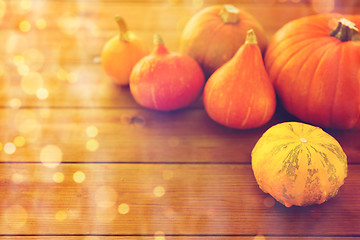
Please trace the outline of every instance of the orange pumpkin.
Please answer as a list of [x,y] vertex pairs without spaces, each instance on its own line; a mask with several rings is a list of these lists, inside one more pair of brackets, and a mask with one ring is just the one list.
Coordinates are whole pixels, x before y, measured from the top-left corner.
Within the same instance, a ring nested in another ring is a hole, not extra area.
[[259,22],[252,16],[250,14],[231,5],[216,5],[214,6],[207,7],[193,16],[188,22],[183,30],[180,40],[180,52],[190,56],[198,62],[204,70],[205,76],[207,78],[218,68],[231,59],[238,49],[244,43],[247,30],[253,29],[257,36],[259,46],[262,52],[264,52],[268,41],[264,31]]
[[345,129],[353,128],[360,120],[360,37],[358,31],[360,24],[360,15],[344,16],[337,14],[320,14],[294,20],[285,25],[275,34],[268,47],[265,58],[265,64],[271,80],[274,85],[278,95],[287,111],[304,121],[318,126]]
[[337,194],[340,187],[344,184],[344,180],[347,176],[347,158],[340,145],[334,138],[322,130],[321,128],[298,122],[284,122],[276,125],[268,129],[262,136],[256,144],[251,154],[252,160],[252,168],[257,182],[260,188],[266,193],[268,193],[287,207],[294,205],[303,206],[314,204],[320,204],[333,197]]
[[204,90],[203,99],[206,112],[213,120],[225,126],[240,129],[254,128],[263,125],[270,120],[274,113],[276,105],[275,91],[269,79],[265,69],[261,53],[256,40],[255,34],[253,30],[248,30],[246,41],[239,49],[233,58],[214,72],[206,83]]
[[115,19],[118,25],[120,30],[119,34],[113,37],[107,41],[102,50],[101,56],[101,60],[102,66],[107,75],[111,77],[115,84],[122,85],[129,85],[129,77],[133,67],[137,61],[143,57],[148,54],[148,50],[144,43],[135,35],[131,32],[127,30],[126,24],[123,18],[116,16]]
[[161,37],[157,33],[154,37],[154,49],[149,55],[141,59],[133,68],[130,78],[130,91],[136,102],[144,107],[156,110],[167,111],[175,110],[189,106],[193,102],[199,97],[203,88],[205,80],[202,70],[196,61],[190,57],[176,52],[169,52],[165,46]]

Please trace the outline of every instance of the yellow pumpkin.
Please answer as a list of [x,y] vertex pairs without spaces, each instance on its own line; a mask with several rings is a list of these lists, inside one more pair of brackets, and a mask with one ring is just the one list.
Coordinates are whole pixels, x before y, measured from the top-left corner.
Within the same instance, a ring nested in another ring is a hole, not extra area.
[[284,122],[276,125],[268,129],[257,142],[251,154],[252,168],[257,182],[260,188],[266,193],[268,193],[287,207],[294,205],[303,206],[314,204],[320,204],[333,197],[337,194],[340,187],[344,184],[344,180],[347,176],[347,158],[340,145],[333,137],[318,127],[302,123],[294,122]]

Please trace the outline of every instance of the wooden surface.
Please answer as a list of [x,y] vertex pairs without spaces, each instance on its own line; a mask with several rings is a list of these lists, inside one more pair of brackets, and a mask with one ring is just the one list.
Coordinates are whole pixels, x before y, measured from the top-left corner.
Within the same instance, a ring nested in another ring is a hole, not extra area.
[[[74,240],[155,239],[265,240],[285,239],[346,240],[360,238],[360,131],[325,129],[339,141],[348,157],[349,170],[347,179],[336,197],[321,205],[286,208],[258,188],[249,163],[251,150],[264,131],[274,124],[295,119],[279,107],[273,119],[263,127],[245,131],[229,129],[213,122],[204,111],[201,98],[187,109],[166,113],[144,109],[135,103],[127,87],[116,87],[104,73],[99,62],[99,55],[105,42],[118,32],[112,16],[119,13],[127,20],[128,26],[151,47],[153,33],[161,33],[170,51],[177,51],[181,32],[187,20],[202,8],[223,1],[148,0],[124,1],[106,0],[76,1],[0,0],[0,119],[0,239]],[[262,1],[226,1],[246,10],[258,19],[264,27],[269,38],[285,23],[295,18],[330,10],[346,14],[360,14],[360,3],[355,0],[335,2],[334,8],[311,1]]]

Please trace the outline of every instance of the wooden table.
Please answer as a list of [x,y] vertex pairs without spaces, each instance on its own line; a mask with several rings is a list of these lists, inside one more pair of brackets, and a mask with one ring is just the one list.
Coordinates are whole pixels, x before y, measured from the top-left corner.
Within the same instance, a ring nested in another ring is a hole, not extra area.
[[[166,113],[144,109],[135,103],[127,87],[116,87],[101,69],[99,55],[105,42],[118,32],[112,16],[119,14],[125,18],[129,27],[151,47],[153,33],[161,33],[170,51],[178,51],[179,36],[187,20],[200,9],[223,1],[179,0],[138,0],[134,1],[96,0],[48,0],[0,0],[0,132],[1,151],[0,168],[0,239],[106,240],[119,239],[196,239],[260,240],[267,239],[328,239],[344,240],[360,238],[360,131],[326,130],[338,140],[348,156],[348,177],[336,197],[321,205],[286,208],[258,188],[250,164],[250,154],[254,145],[265,130],[276,123],[295,119],[279,107],[273,119],[263,127],[247,131],[233,130],[216,124],[205,113],[201,99],[187,109]],[[226,1],[244,9],[257,18],[263,25],[269,37],[286,22],[299,17],[330,10],[342,13],[360,13],[359,0],[337,1],[334,8],[311,1],[240,1]]]

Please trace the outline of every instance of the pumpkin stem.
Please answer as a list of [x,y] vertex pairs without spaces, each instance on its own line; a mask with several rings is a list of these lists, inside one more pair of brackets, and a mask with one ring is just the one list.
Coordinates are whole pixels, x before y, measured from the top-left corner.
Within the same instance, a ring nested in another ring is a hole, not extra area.
[[257,39],[255,33],[253,29],[249,29],[251,30],[248,30],[246,38],[245,44],[256,44],[254,45],[258,44],[257,41]]
[[358,29],[353,22],[350,21],[344,18],[343,18],[339,20],[338,23],[337,27],[330,33],[330,35],[337,38],[341,41],[351,41],[360,40],[359,30]]
[[115,21],[116,21],[119,27],[119,39],[122,41],[126,42],[130,42],[130,38],[126,23],[125,22],[123,18],[117,15],[115,17]]
[[239,9],[232,5],[228,4],[226,4],[220,12],[219,17],[220,15],[220,17],[224,23],[235,24],[239,21]]
[[155,47],[153,52],[157,54],[167,54],[169,53],[167,49],[164,44],[164,42],[160,34],[154,34],[153,39],[153,43]]

